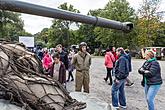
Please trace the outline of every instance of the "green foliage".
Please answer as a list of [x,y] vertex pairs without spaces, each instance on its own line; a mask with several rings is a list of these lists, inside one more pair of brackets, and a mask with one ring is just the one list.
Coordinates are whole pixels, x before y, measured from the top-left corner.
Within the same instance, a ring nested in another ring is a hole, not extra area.
[[[56,43],[60,43],[67,47],[68,46],[71,44],[71,39],[74,40],[73,38],[75,37],[71,30],[70,31],[70,26],[75,22],[64,20],[60,20],[54,19],[53,22],[53,24],[51,28],[51,32],[54,34],[51,36],[51,40],[54,41],[56,41]],[[73,5],[69,5],[66,3],[62,4],[59,6],[60,9],[67,10],[72,12],[79,13],[79,10],[75,9],[74,9]]]
[[157,36],[154,42],[154,46],[160,46],[165,47],[165,22],[163,23],[161,23],[160,26],[159,30],[157,30],[156,35],[157,33],[156,37]]
[[160,16],[157,16],[157,12],[156,12],[158,7],[159,7],[160,0],[143,0],[143,4],[139,10],[139,17],[137,27],[138,25],[138,30],[137,28],[138,34],[138,45],[142,47],[148,46],[152,46],[156,40],[158,36],[157,33],[158,30],[160,30]]
[[[60,43],[61,44],[67,47],[68,46],[73,44],[77,44],[83,41],[88,43],[87,44],[92,48],[104,48],[111,46],[122,47],[132,49],[139,49],[144,46],[161,45],[165,44],[164,41],[164,34],[163,36],[162,31],[164,28],[164,24],[160,22],[160,16],[155,16],[156,14],[156,9],[161,1],[157,0],[144,0],[144,3],[139,10],[139,14],[136,14],[134,10],[129,4],[126,0],[109,0],[109,1],[103,9],[90,10],[87,15],[97,16],[109,19],[118,21],[125,22],[129,21],[134,23],[134,27],[133,31],[129,33],[125,33],[121,31],[117,30],[113,30],[99,27],[96,27],[91,25],[74,23],[71,21],[61,20],[55,19],[53,20],[53,24],[50,28],[46,28],[41,31],[41,32],[37,34],[37,39],[43,42],[48,41],[47,46],[52,47],[53,47]],[[69,5],[66,3],[63,4],[58,7],[61,9],[79,13],[78,9],[74,9],[73,5]],[[72,24],[77,25],[78,29],[79,30],[72,30],[71,25],[74,25]],[[160,30],[161,32],[158,31]]]
[[[51,22],[53,22],[52,26],[49,28],[44,28],[41,32],[36,34],[37,38],[37,40],[41,41],[45,43],[47,47],[54,47],[58,44],[62,44],[62,45],[67,47],[68,46],[75,43],[76,39],[77,41],[75,34],[76,32],[70,29],[70,26],[75,23],[74,22],[65,20],[57,19],[55,19]],[[65,10],[71,11],[74,12],[79,13],[79,10],[75,9],[74,9],[73,5],[69,5],[66,3],[62,4],[57,8],[59,8]],[[76,25],[78,25],[77,23]]]
[[[136,16],[134,12],[134,9],[130,7],[128,2],[125,0],[110,0],[103,10],[97,15],[108,19],[115,20],[123,22],[129,21],[131,22],[135,22],[136,18]],[[98,27],[94,30],[97,36],[96,40],[99,41],[101,41],[102,44],[104,44],[104,47],[107,47],[111,45],[119,47],[121,46],[124,47],[130,46],[130,48],[132,44],[131,41],[132,43],[135,37],[136,39],[136,34],[132,34],[135,33],[134,31],[128,34],[126,34],[121,31],[113,30]]]
[[20,14],[12,12],[0,10],[0,19],[1,17],[0,22],[0,38],[3,38],[11,40],[18,40],[18,36],[21,35],[27,35],[27,34],[29,35],[30,33],[26,33],[24,29],[23,28],[24,24],[20,17]]

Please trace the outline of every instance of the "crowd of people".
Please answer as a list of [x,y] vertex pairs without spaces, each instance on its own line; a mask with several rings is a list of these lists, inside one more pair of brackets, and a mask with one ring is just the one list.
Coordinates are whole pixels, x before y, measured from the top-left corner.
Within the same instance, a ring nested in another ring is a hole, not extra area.
[[[105,60],[105,66],[107,70],[107,74],[104,80],[107,81],[109,77],[110,82],[109,85],[112,85],[111,93],[112,97],[112,106],[113,110],[118,110],[119,108],[120,107],[126,109],[127,107],[125,93],[124,87],[127,86],[132,86],[134,83],[130,81],[129,77],[128,79],[129,74],[132,70],[131,60],[131,56],[128,49],[125,49],[125,50],[121,47],[116,49],[116,52],[114,47],[113,47],[106,49]],[[155,110],[154,103],[154,99],[161,86],[162,82],[160,65],[156,59],[153,51],[146,51],[146,58],[145,56],[146,61],[138,71],[143,77],[143,79],[141,83],[144,88],[145,92],[145,96],[148,106],[148,110]],[[114,75],[114,81],[112,81],[112,75]]]
[[[79,92],[83,91],[89,94],[90,90],[89,86],[90,80],[89,72],[91,63],[91,56],[87,51],[87,45],[84,41],[79,44],[79,50],[77,53],[72,47],[69,52],[66,52],[63,48],[61,44],[57,45],[55,49],[50,52],[47,51],[49,50],[44,50],[44,52],[40,50],[38,52],[38,57],[42,60],[43,66],[44,69],[48,76],[53,78],[53,79],[57,80],[65,87],[66,87],[66,83],[70,81],[75,81],[75,91]],[[132,86],[134,83],[129,79],[129,75],[132,70],[131,57],[131,56],[128,49],[123,49],[122,47],[115,49],[115,47],[110,47],[106,49],[104,66],[105,65],[107,72],[107,73],[104,79],[107,83],[108,79],[109,81],[108,85],[111,85],[112,104],[112,108],[115,110],[119,110],[119,107],[126,109],[127,107],[126,101],[125,90],[124,91],[125,86]],[[162,82],[160,65],[159,64],[154,55],[154,52],[150,51],[146,51],[146,58],[145,56],[146,61],[138,71],[142,76],[143,79],[141,84],[144,88],[145,92],[145,96],[148,106],[148,110],[155,110],[154,105],[154,99],[161,86]],[[75,77],[75,79],[72,73],[74,70],[74,68],[76,72]],[[68,75],[65,74],[68,73]],[[68,76],[67,78],[65,77]]]
[[[76,49],[72,48],[68,51],[65,51],[65,50],[60,43],[55,48],[50,51],[47,50],[49,49],[42,49],[44,50],[39,49],[37,53],[38,57],[41,59],[45,73],[50,77],[51,77],[54,79],[59,81],[65,87],[66,87],[66,83],[70,81],[74,81],[74,78],[75,80],[75,91],[81,92],[83,87],[83,91],[87,93],[89,93],[89,81],[90,83],[89,75],[89,71],[91,63],[91,57],[89,53],[87,51],[87,45],[85,42],[81,42],[79,46],[79,51],[75,50]],[[75,78],[74,77],[72,73],[74,70],[75,68],[76,72]],[[68,75],[65,74],[68,73]],[[68,76],[67,78],[65,77]]]
[[[59,81],[61,84],[65,86],[66,84],[66,82],[70,81],[70,77],[71,77],[71,81],[74,81],[74,77],[73,77],[72,73],[74,69],[74,67],[71,63],[73,57],[75,53],[74,54],[74,49],[70,49],[69,53],[63,49],[62,45],[60,44],[59,44],[53,49],[48,51],[48,49],[44,49],[41,51],[40,49],[37,53],[39,58],[41,59],[44,70],[46,74],[54,79]],[[68,69],[68,79],[66,79],[66,72]]]

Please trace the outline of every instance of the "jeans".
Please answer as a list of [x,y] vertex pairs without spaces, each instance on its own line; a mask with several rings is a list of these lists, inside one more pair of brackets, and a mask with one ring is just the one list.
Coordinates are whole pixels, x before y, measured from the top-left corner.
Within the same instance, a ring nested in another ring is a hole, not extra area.
[[145,84],[145,95],[147,102],[148,106],[148,110],[155,110],[154,107],[154,99],[157,93],[160,88],[161,85],[149,85]]
[[121,106],[126,106],[126,101],[124,87],[125,83],[125,79],[121,80],[119,80],[119,83],[118,83],[114,81],[113,85],[112,86],[112,93],[111,91],[112,97],[112,103],[113,107],[119,107],[118,103],[118,101]]

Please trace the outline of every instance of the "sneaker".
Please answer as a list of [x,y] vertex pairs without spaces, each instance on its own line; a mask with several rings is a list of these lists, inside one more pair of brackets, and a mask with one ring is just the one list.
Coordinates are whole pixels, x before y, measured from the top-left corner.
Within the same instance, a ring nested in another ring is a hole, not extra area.
[[71,81],[74,81],[74,79],[71,79]]
[[107,82],[107,80],[108,79],[104,78],[105,82]]
[[69,82],[69,78],[68,80],[65,81],[68,82]]
[[110,103],[111,109],[112,110],[120,110],[119,107],[115,107],[111,104]]
[[126,83],[128,84],[124,84],[127,86],[131,86],[135,83]]
[[126,109],[128,107],[126,106],[122,106],[120,105],[121,108]]
[[119,107],[112,107],[111,110],[120,110]]

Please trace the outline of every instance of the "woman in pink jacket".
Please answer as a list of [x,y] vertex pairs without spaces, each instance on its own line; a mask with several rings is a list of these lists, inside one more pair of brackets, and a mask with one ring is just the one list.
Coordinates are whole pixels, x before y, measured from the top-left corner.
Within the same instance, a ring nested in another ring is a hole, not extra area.
[[105,58],[105,64],[107,71],[106,79],[105,77],[104,80],[107,81],[109,77],[110,82],[109,85],[112,85],[112,76],[111,72],[113,68],[113,62],[115,62],[115,60],[114,56],[110,50],[111,49],[107,49],[106,51]]
[[47,72],[50,65],[51,65],[52,61],[52,59],[47,50],[46,50],[44,55],[43,62],[43,67],[45,70]]

